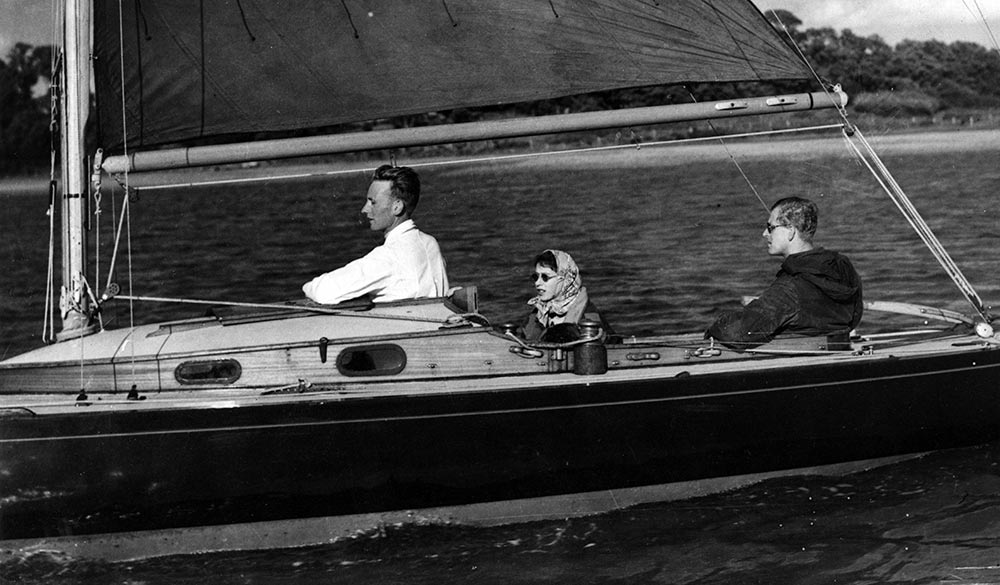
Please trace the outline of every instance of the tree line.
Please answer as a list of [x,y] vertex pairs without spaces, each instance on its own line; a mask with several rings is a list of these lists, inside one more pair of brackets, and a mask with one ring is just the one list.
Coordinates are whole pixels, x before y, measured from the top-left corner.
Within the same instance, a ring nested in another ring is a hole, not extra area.
[[0,60],[0,174],[43,168],[48,167],[51,148],[50,117],[51,110],[50,97],[47,90],[52,80],[52,71],[51,67],[53,50],[51,46],[33,46],[18,42],[8,53],[5,60]]
[[[876,35],[861,37],[846,29],[838,31],[828,27],[800,30],[801,21],[788,11],[778,10],[765,14],[774,24],[781,22],[821,80],[840,84],[852,98],[851,109],[879,116],[931,117],[945,112],[1000,108],[1000,53],[971,42],[903,41],[892,47]],[[51,150],[50,125],[51,99],[47,90],[52,80],[52,47],[17,43],[0,62],[0,175],[48,168]],[[517,105],[455,110],[389,120],[393,126],[409,126],[443,122],[463,122],[500,114],[532,115],[630,107],[720,99],[737,95],[759,95],[764,92],[784,93],[806,91],[813,87],[799,82],[746,85],[742,84],[700,85],[689,87],[667,86],[605,92]]]
[[[837,31],[830,27],[800,30],[801,22],[794,14],[785,10],[769,10],[765,15],[779,31],[786,27],[792,39],[820,80],[829,86],[838,82],[851,98],[851,109],[883,116],[932,116],[948,110],[985,109],[1000,108],[1000,50],[991,50],[975,43],[961,41],[946,43],[937,40],[921,41],[905,40],[892,47],[877,35],[862,37],[847,29]],[[666,103],[715,100],[744,95],[760,95],[762,90],[781,94],[816,90],[815,82],[777,82],[760,84],[718,84],[683,87],[665,86],[578,96],[523,106],[525,114],[654,105]]]

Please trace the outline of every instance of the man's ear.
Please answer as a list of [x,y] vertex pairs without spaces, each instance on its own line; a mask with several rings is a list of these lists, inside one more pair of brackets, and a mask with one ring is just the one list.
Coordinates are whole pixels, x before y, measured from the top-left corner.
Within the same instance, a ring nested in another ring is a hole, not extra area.
[[392,208],[394,216],[400,216],[404,213],[405,207],[404,203],[398,199],[394,199],[393,204],[393,208]]

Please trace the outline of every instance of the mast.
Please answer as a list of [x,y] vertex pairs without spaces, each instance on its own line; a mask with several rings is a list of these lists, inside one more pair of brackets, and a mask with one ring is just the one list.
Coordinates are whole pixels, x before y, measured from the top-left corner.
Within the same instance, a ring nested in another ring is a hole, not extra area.
[[96,331],[96,325],[88,325],[89,298],[85,289],[86,251],[86,235],[84,225],[88,175],[85,163],[85,128],[89,111],[90,89],[90,42],[91,12],[88,0],[65,0],[63,35],[64,66],[62,71],[61,122],[62,230],[62,285],[59,302],[64,329],[57,335],[58,341],[82,336]]

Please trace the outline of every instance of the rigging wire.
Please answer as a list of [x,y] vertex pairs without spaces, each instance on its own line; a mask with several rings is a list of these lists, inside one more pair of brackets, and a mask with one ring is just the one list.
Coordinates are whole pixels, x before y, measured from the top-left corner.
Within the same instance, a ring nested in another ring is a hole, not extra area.
[[324,306],[297,305],[289,304],[241,302],[183,298],[140,296],[120,295],[117,297],[133,301],[204,305],[219,307],[232,307],[270,309],[278,309],[286,311],[299,311],[335,315],[343,315],[366,319],[380,319],[409,321],[433,323],[441,323],[453,320],[453,316],[446,319],[422,317],[414,315],[369,313],[348,309],[337,309]]
[[[100,165],[99,156],[95,158],[94,166],[92,170],[92,179],[89,183],[92,192],[94,207],[93,216],[94,214],[95,246],[95,268],[94,279],[97,284],[100,285],[101,263],[101,243],[102,225],[101,220],[102,214],[102,197],[100,181]],[[99,311],[97,315],[100,321],[100,326],[103,330],[103,317]]]
[[856,140],[864,147],[864,154],[848,136],[848,143],[855,151],[858,157],[869,170],[912,227],[965,297],[986,322],[990,322],[992,318],[982,300],[909,199],[861,132],[855,127],[854,132]]
[[105,288],[106,289],[111,287],[115,268],[117,265],[117,257],[120,246],[120,242],[124,223],[127,211],[129,198],[126,191],[123,201],[122,211],[118,221],[118,226],[115,235],[115,241],[112,250],[112,257],[109,265],[108,276]]
[[[129,294],[133,294],[133,284],[134,280],[133,275],[132,238],[131,225],[131,206],[125,205],[123,208],[123,212],[126,217],[126,222],[127,242],[126,249],[127,261]],[[135,383],[136,349],[136,342],[130,343],[130,365],[133,384]],[[131,333],[135,331],[134,302],[129,299],[129,325]],[[127,201],[128,198],[128,191],[126,190],[124,196]]]
[[[725,150],[731,161],[735,166],[754,195],[761,204],[764,209],[765,213],[770,213],[770,208],[764,201],[753,183],[745,172],[742,166],[738,161],[732,152],[721,134],[711,120],[706,120],[711,130],[715,134]],[[697,100],[692,91],[687,90],[693,102],[697,104]]]
[[55,246],[56,236],[55,223],[58,182],[56,178],[57,156],[59,149],[58,141],[62,134],[59,130],[59,97],[62,62],[64,48],[58,26],[63,22],[62,3],[57,0],[51,0],[51,12],[54,16],[50,26],[50,35],[52,50],[50,56],[50,84],[49,88],[50,110],[49,132],[50,140],[50,162],[49,205],[46,213],[49,220],[49,236],[48,259],[41,340],[47,344],[55,342]]
[[[128,158],[128,151],[126,98],[124,61],[125,56],[124,43],[124,35],[123,0],[119,0],[118,12],[119,22],[119,56],[122,126],[123,155]],[[130,210],[128,205],[129,189],[129,179],[127,168],[124,174],[124,199],[122,213],[122,218],[128,217],[127,255],[128,259],[128,276],[129,294],[133,293],[132,253]],[[135,382],[135,345],[134,341],[130,345],[130,357],[132,381]],[[134,310],[134,303],[129,299],[129,326],[130,332],[134,332],[135,327]],[[117,241],[121,234],[121,220],[116,238],[115,257],[118,249]],[[110,277],[115,268],[113,262],[109,268],[109,287],[110,285]]]
[[[638,147],[633,144],[620,144],[614,145],[576,148],[556,151],[534,152],[420,162],[406,163],[410,168],[421,168],[502,162],[515,160],[590,153],[594,152],[620,150],[634,150]],[[167,183],[131,187],[136,191],[153,191],[167,189],[249,183],[276,180],[286,180],[345,175],[374,170],[366,167],[314,172],[279,174],[272,174],[256,177],[244,177],[180,183]],[[729,139],[782,134],[809,132],[818,130],[841,129],[844,124],[828,124],[815,126],[740,133],[724,135]],[[641,144],[643,148],[676,146],[677,145],[720,140],[718,136],[709,136],[681,139],[655,141]]]
[[[50,180],[49,206],[47,212],[49,223],[48,265],[47,270],[45,296],[43,311],[42,342],[47,344],[55,341],[55,316],[54,305],[55,289],[54,266],[55,236],[55,213],[56,189],[55,178]],[[50,175],[54,177],[54,170]]]
[[[990,323],[993,318],[977,293],[922,217],[875,150],[856,126],[849,121],[847,113],[843,105],[837,104],[836,110],[844,122],[844,137],[858,158],[869,170],[875,179],[897,207],[955,284],[961,293],[986,323]],[[828,85],[824,83],[812,65],[799,48],[791,34],[776,12],[772,12],[776,19],[803,62],[826,93],[830,95]],[[856,146],[855,141],[860,142],[864,152]]]
[[[49,221],[48,259],[46,280],[45,299],[43,314],[42,343],[52,343],[55,339],[55,307],[55,278],[54,274],[55,258],[55,242],[56,238],[55,227],[56,206],[58,187],[56,176],[56,155],[58,148],[56,144],[56,138],[61,135],[58,131],[58,88],[56,83],[50,86],[50,163],[49,200],[49,205],[46,213]],[[57,67],[54,59],[53,70]],[[59,53],[58,49],[52,53]]]
[[[776,13],[775,17],[801,59],[837,108],[838,113],[843,120],[842,124],[735,134],[726,137],[731,138],[809,131],[819,129],[840,128],[855,153],[891,198],[961,291],[983,317],[988,320],[988,315],[980,299],[898,184],[867,141],[848,119],[846,111],[796,44],[790,32]],[[123,222],[128,218],[129,295],[121,295],[129,300],[130,327],[134,327],[134,308],[132,304],[134,300],[154,300],[154,298],[132,296],[131,226],[128,205],[128,191],[153,190],[197,186],[246,183],[279,179],[291,179],[338,175],[361,172],[371,169],[353,169],[216,180],[131,187],[127,168],[124,173],[125,197],[115,245],[116,258]],[[413,168],[500,161],[631,148],[636,148],[632,145],[599,146],[552,152],[527,153],[410,164]],[[722,142],[728,154],[764,209],[768,207],[714,126],[709,122],[716,136],[688,139],[652,142],[642,146],[661,146],[711,140]],[[122,59],[122,125],[124,137],[126,121],[124,78],[124,64]],[[124,55],[122,44],[123,16],[119,2],[119,34],[120,52]],[[864,148],[860,150],[851,139],[856,136]],[[115,262],[113,257],[108,279],[109,285]],[[124,142],[125,158],[128,154],[127,140]],[[864,150],[871,158],[870,162],[861,151]],[[977,0],[972,0],[981,13]],[[133,343],[133,370],[135,356]]]
[[968,11],[975,17],[976,17],[978,13],[978,18],[982,20],[983,25],[986,32],[990,38],[993,44],[993,48],[1000,54],[1000,44],[979,4],[977,0],[971,0],[977,9],[974,13],[965,0],[962,1]]

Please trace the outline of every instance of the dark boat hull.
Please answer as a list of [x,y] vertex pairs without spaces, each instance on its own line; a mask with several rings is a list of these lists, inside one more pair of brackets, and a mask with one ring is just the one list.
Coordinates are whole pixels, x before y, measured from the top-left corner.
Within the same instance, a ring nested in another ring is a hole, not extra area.
[[84,406],[71,413],[40,416],[6,412],[0,431],[0,459],[3,463],[0,541],[301,519],[452,506],[662,484],[828,464],[983,443],[1000,438],[1000,402],[996,398],[1000,351],[977,351],[938,356],[761,369],[701,376],[681,375],[664,379],[613,381],[581,376],[576,384],[457,393],[312,400],[244,407],[89,413]]

